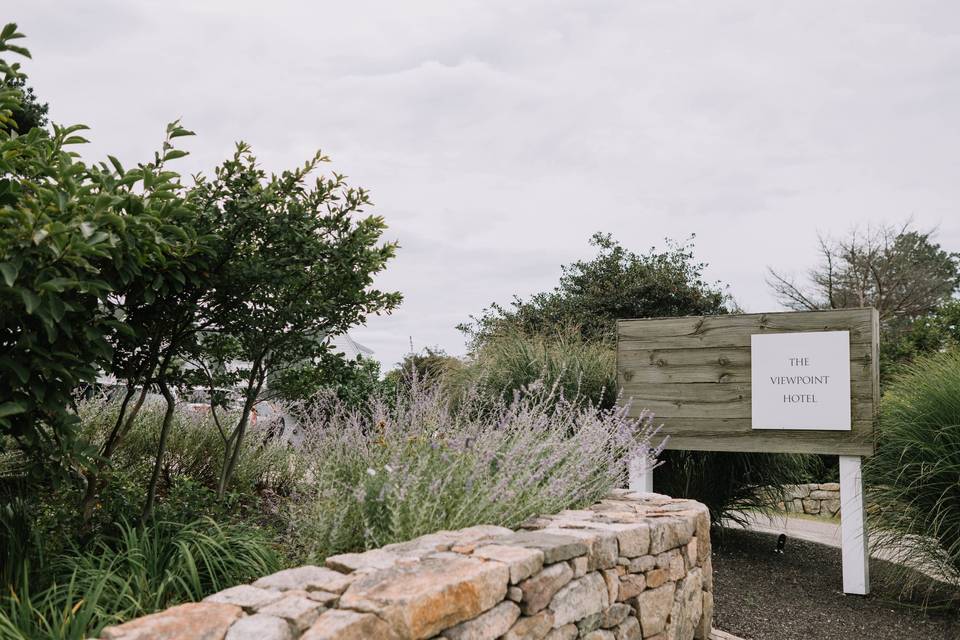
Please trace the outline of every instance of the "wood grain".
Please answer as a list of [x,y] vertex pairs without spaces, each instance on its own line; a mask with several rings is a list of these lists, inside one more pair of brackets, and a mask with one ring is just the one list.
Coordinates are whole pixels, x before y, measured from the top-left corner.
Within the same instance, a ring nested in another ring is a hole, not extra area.
[[[623,320],[618,322],[618,377],[622,402],[629,402],[633,416],[646,409],[656,414],[655,424],[662,424],[659,436],[668,436],[667,448],[696,450],[789,452],[871,456],[874,445],[873,425],[879,401],[879,316],[873,308],[810,312],[786,312],[700,317]],[[750,336],[754,334],[800,332],[839,331],[850,331],[851,394],[852,424],[851,431],[753,430],[751,426]]]

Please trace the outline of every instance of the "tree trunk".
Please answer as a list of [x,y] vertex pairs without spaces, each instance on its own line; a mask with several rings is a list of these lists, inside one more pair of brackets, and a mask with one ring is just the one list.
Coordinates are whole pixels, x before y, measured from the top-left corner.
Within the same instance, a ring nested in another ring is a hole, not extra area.
[[157,485],[162,467],[163,456],[166,449],[166,444],[175,411],[175,400],[165,380],[161,380],[158,384],[167,404],[164,416],[153,470],[147,490],[141,521],[145,523],[149,521],[153,515]]
[[225,442],[225,457],[219,480],[217,494],[219,501],[224,498],[226,489],[234,473],[238,461],[250,415],[262,388],[264,379],[261,369],[261,365],[259,361],[253,364],[248,385],[242,413],[234,433]]
[[[100,461],[98,461],[84,474],[86,482],[86,489],[80,505],[82,520],[82,528],[86,529],[92,518],[93,511],[100,486]],[[123,422],[128,404],[135,391],[134,387],[128,384],[119,411],[115,424],[104,445],[105,446],[118,434]]]
[[82,527],[85,528],[89,525],[98,496],[106,484],[101,472],[105,464],[109,464],[110,459],[124,437],[129,431],[143,404],[148,391],[148,385],[144,385],[138,399],[127,416],[127,407],[135,391],[135,386],[131,384],[127,388],[115,425],[101,449],[100,455],[101,459],[96,465],[85,474],[86,484],[85,492],[81,502]]

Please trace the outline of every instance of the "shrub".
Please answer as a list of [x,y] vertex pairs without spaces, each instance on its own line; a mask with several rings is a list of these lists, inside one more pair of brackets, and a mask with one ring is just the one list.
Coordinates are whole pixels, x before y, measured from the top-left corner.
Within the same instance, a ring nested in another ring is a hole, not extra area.
[[538,380],[547,385],[556,385],[558,396],[574,402],[587,402],[599,407],[611,407],[616,401],[617,386],[614,349],[607,344],[585,340],[574,330],[564,330],[551,335],[525,335],[517,331],[490,338],[478,346],[470,361],[464,367],[448,369],[447,381],[456,397],[476,387],[485,394],[507,399]]
[[333,406],[317,410],[318,420],[308,413],[299,417],[305,432],[305,453],[315,462],[309,471],[314,486],[293,510],[290,538],[304,557],[315,561],[334,553],[376,547],[442,529],[459,528],[483,523],[515,527],[531,516],[589,504],[625,482],[625,459],[648,444],[649,419],[628,419],[625,409],[601,409],[557,399],[557,389],[535,384],[511,400],[488,401],[474,389],[452,408],[439,386],[413,382],[394,398],[373,397],[368,408],[350,409],[332,399]]
[[919,359],[905,368],[903,373],[890,384],[881,403],[880,426],[876,454],[868,460],[864,470],[869,501],[874,507],[868,511],[874,543],[898,553],[907,564],[929,568],[960,587],[960,349]]

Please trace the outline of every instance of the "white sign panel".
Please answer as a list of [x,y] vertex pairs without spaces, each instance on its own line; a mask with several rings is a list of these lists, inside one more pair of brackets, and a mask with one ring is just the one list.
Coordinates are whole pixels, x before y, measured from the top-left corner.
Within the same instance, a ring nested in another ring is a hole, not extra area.
[[751,337],[752,429],[845,430],[851,430],[851,396],[849,341],[849,331],[755,334]]

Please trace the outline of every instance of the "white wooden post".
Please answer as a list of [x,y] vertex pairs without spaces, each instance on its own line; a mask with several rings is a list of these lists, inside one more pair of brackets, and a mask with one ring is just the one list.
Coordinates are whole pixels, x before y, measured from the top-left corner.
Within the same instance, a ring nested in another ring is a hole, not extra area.
[[848,594],[866,595],[870,592],[869,579],[869,562],[868,539],[864,516],[864,506],[863,485],[861,469],[861,458],[857,456],[839,456],[841,515],[843,591]]
[[630,460],[628,470],[628,486],[631,491],[645,492],[649,493],[653,492],[653,467],[650,463],[649,456],[645,453],[635,457]]

